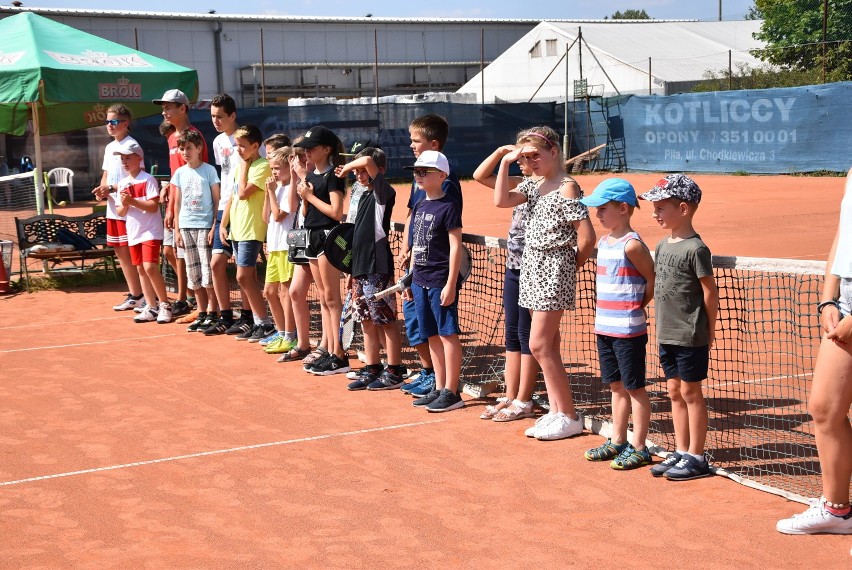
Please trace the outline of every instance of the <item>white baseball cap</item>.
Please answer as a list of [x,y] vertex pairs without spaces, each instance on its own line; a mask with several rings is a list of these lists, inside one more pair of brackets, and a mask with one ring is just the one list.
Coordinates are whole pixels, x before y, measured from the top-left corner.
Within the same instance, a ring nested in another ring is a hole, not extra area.
[[167,103],[183,104],[189,106],[190,102],[185,93],[178,89],[172,89],[165,92],[163,96],[159,99],[151,101],[153,104],[160,105]]
[[422,152],[413,166],[407,166],[403,168],[408,169],[432,168],[449,175],[450,171],[448,160],[445,155],[440,152],[432,150],[428,150]]

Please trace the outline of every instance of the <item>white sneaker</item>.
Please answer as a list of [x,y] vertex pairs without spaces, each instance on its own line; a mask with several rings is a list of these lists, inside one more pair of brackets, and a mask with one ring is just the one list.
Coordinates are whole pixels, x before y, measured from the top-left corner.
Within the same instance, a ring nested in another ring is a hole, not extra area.
[[844,517],[833,515],[825,508],[825,498],[821,496],[819,500],[814,500],[809,508],[802,513],[794,515],[789,518],[778,521],[776,525],[777,531],[786,534],[802,535],[807,534],[841,534],[845,535],[852,534],[852,513]]
[[555,418],[557,414],[547,413],[537,418],[533,426],[524,431],[525,436],[531,438],[535,437],[536,430],[541,427],[547,424]]
[[157,319],[158,324],[165,324],[171,322],[172,316],[172,308],[170,304],[166,302],[160,302],[159,309]]
[[582,419],[579,415],[577,420],[570,419],[566,414],[558,412],[550,422],[536,429],[534,437],[541,441],[550,441],[563,439],[578,435],[583,431],[584,427]]
[[142,303],[144,302],[144,298],[141,296],[137,299],[133,298],[128,292],[124,301],[117,305],[113,306],[113,311],[123,311],[130,310],[134,309]]
[[135,316],[133,320],[137,323],[152,322],[156,321],[158,317],[157,311],[154,309],[149,307],[144,310],[140,313]]

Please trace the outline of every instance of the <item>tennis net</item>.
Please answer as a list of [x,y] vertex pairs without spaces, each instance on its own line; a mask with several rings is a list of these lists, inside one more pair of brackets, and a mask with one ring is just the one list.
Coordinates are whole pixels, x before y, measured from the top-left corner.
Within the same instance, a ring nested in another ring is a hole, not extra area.
[[[724,474],[740,483],[802,502],[820,493],[819,467],[812,425],[807,410],[807,399],[819,338],[819,323],[815,311],[825,267],[824,262],[726,257],[713,257],[720,301],[715,343],[711,351],[709,376],[704,391],[710,416],[706,448],[712,463]],[[506,251],[506,240],[464,233],[463,240],[471,254],[472,270],[459,295],[459,314],[463,352],[461,378],[467,392],[480,395],[502,390],[504,361],[504,320],[502,296]],[[578,274],[576,310],[565,312],[561,325],[562,354],[577,407],[595,432],[607,433],[611,416],[610,393],[601,380],[594,331],[595,297],[595,259],[590,259]],[[653,301],[648,308],[650,318],[647,366],[652,418],[649,440],[652,451],[674,450],[671,408],[658,359]],[[319,305],[313,286],[309,298],[311,309],[311,337],[319,338],[321,331]],[[404,226],[396,222],[389,237],[394,254],[398,253]],[[410,367],[418,367],[416,351],[405,347],[402,361]],[[548,400],[540,377],[534,399],[546,409]],[[231,271],[232,301],[239,307],[238,287]],[[257,271],[262,282],[265,269],[260,264]]]
[[[704,390],[709,412],[709,429],[706,447],[714,465],[723,469],[721,473],[748,485],[801,501],[820,494],[819,468],[812,424],[806,408],[812,370],[819,341],[819,324],[815,309],[825,269],[824,262],[726,257],[714,257],[713,261],[720,299],[716,338],[711,354],[709,377]],[[491,386],[502,383],[504,340],[502,293],[505,259],[505,240],[465,234],[463,240],[471,253],[473,269],[460,294],[459,309],[464,351],[461,379],[466,384]],[[601,381],[594,333],[595,295],[595,259],[590,259],[578,274],[576,310],[565,312],[561,327],[562,354],[577,407],[594,428],[606,432],[611,415],[610,393]],[[649,307],[650,321],[647,367],[652,414],[649,442],[659,450],[674,450],[671,407],[658,359],[653,301]],[[541,383],[535,399],[546,407],[546,397]],[[401,225],[395,226],[394,247],[399,244]]]

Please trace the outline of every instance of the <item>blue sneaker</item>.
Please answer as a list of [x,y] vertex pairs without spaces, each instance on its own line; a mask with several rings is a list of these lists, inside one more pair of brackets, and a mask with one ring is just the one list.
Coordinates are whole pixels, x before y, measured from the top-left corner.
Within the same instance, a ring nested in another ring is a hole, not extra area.
[[405,382],[401,385],[400,390],[404,393],[409,394],[410,390],[418,385],[422,378],[424,378],[426,374],[425,370],[421,369],[420,372],[415,375],[413,375]]
[[257,343],[261,346],[266,346],[281,336],[281,335],[276,329],[276,331],[262,339]]
[[427,395],[435,390],[435,377],[434,373],[430,373],[421,378],[417,385],[409,390],[408,393],[415,398],[420,398]]

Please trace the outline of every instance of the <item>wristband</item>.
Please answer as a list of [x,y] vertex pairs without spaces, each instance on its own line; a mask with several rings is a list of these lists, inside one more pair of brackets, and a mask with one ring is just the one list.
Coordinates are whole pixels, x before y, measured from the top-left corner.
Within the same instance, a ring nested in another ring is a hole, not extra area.
[[838,302],[834,300],[828,300],[830,301],[825,301],[818,303],[817,307],[818,315],[820,315],[825,307],[829,306],[833,306],[840,311],[840,306]]

